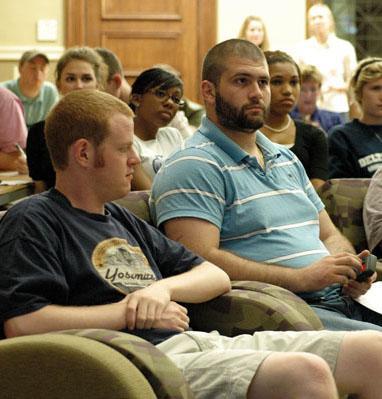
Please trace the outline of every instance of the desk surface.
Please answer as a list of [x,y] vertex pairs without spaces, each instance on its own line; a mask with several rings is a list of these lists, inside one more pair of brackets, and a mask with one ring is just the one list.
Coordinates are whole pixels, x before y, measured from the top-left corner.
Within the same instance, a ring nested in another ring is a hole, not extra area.
[[9,203],[17,200],[32,194],[33,192],[33,183],[31,178],[27,175],[17,175],[15,176],[0,176],[0,181],[5,181],[20,180],[27,181],[26,183],[7,186],[8,185],[0,185],[0,206],[3,206]]

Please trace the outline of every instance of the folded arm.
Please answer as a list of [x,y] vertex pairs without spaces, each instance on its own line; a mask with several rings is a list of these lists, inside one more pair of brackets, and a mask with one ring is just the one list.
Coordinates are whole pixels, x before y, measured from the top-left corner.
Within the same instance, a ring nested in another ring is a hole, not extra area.
[[208,262],[204,262],[185,273],[160,280],[147,287],[129,294],[120,302],[109,304],[93,306],[68,306],[48,305],[36,311],[6,320],[4,324],[4,332],[7,337],[25,335],[76,328],[103,328],[115,330],[142,328],[167,328],[182,331],[188,327],[187,310],[174,302],[178,301],[196,303],[206,301],[226,292],[230,289],[230,282],[228,276],[221,270]]

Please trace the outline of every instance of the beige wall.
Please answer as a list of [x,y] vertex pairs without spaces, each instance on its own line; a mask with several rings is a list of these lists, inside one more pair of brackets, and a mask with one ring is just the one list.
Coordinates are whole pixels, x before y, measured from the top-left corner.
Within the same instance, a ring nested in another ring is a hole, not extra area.
[[256,15],[261,17],[265,22],[269,36],[271,49],[287,50],[296,43],[305,38],[305,20],[306,0],[218,0],[218,40],[221,41],[238,36],[239,31],[244,19],[249,15]]
[[[17,61],[25,50],[32,48],[37,48],[45,52],[52,61],[50,79],[52,81],[52,72],[55,66],[55,62],[63,51],[65,22],[64,8],[65,0],[0,0],[0,81],[14,78],[17,71]],[[272,49],[286,49],[295,43],[303,39],[305,34],[305,0],[218,0],[218,41],[220,41],[237,36],[242,22],[247,15],[255,14],[263,18],[266,23],[269,34]],[[37,42],[37,23],[38,19],[56,19],[58,23],[58,33],[57,40],[50,42]]]
[[[29,49],[34,48],[44,51],[52,61],[50,80],[52,77],[52,72],[55,62],[62,52],[64,43],[64,0],[0,0],[0,81],[14,78],[17,71],[17,62],[23,52]],[[58,21],[57,40],[51,41],[37,41],[37,21],[41,19],[54,19]]]

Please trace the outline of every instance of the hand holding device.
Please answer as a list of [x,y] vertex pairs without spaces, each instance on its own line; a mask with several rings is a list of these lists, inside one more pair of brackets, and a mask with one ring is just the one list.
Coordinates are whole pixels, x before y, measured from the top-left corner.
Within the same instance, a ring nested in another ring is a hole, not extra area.
[[376,269],[377,257],[371,254],[361,259],[363,260],[362,261],[362,266],[361,271],[358,275],[356,279],[356,281],[360,282],[364,282],[365,281],[371,276],[375,273]]

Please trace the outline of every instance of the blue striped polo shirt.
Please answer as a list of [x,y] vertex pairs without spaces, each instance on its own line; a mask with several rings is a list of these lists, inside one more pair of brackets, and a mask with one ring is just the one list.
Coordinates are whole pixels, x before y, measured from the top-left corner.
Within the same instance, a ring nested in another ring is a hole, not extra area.
[[[168,158],[156,176],[153,184],[150,205],[153,220],[158,226],[168,220],[179,217],[192,217],[206,220],[217,226],[220,231],[220,248],[252,260],[296,268],[302,268],[329,254],[327,249],[319,238],[319,213],[324,207],[309,180],[301,163],[291,151],[270,141],[260,131],[256,132],[256,140],[264,155],[265,165],[264,171],[259,165],[256,158],[251,156],[216,127],[209,119],[205,117],[200,128],[186,143],[186,147]],[[313,295],[325,295],[322,291]]]

